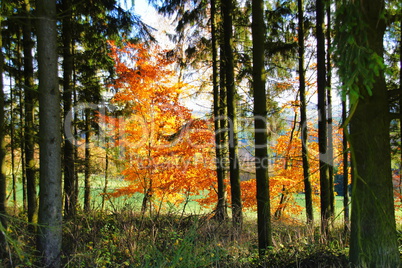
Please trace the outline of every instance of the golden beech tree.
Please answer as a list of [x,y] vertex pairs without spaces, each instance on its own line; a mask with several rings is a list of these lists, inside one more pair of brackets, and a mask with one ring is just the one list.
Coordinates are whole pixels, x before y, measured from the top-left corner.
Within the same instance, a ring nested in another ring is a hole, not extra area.
[[118,77],[111,86],[116,92],[112,102],[123,110],[124,116],[104,118],[112,127],[114,142],[123,148],[125,167],[123,173],[129,185],[116,190],[112,195],[116,196],[140,193],[144,195],[142,206],[143,212],[152,207],[153,201],[164,202],[179,203],[191,195],[198,195],[202,191],[207,190],[216,182],[213,141],[214,137],[211,121],[193,118],[190,110],[180,103],[180,98],[188,89],[188,85],[179,81],[174,75],[172,63],[167,57],[168,53],[157,48],[149,48],[142,44],[126,44],[122,49],[110,42],[111,55],[115,62],[115,69]]
[[[304,192],[302,155],[301,151],[302,145],[301,139],[299,131],[292,132],[290,128],[285,134],[280,136],[277,140],[275,146],[272,148],[276,155],[273,170],[274,174],[271,179],[271,188],[273,192],[272,197],[272,205],[276,218],[302,212],[302,208],[294,199],[294,194]],[[319,208],[319,194],[320,189],[319,184],[319,153],[317,139],[318,131],[314,128],[313,124],[309,124],[311,136],[308,145],[310,153],[310,160],[311,180],[313,189],[313,193],[318,193],[313,196],[313,203]],[[333,133],[334,139],[334,170],[340,173],[342,170],[342,128],[335,128]]]

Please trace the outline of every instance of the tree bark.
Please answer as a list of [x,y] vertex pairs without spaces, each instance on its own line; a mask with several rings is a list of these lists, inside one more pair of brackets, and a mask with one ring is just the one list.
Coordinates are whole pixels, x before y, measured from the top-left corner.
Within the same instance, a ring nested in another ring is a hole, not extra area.
[[[63,8],[64,14],[62,23],[62,29],[63,33],[62,37],[63,41],[63,98],[64,118],[66,118],[72,107],[72,78],[73,68],[72,45],[72,31],[71,20],[72,16],[71,7],[72,4],[70,0],[63,0]],[[75,175],[74,148],[73,141],[65,138],[63,151],[64,155],[64,195],[65,193],[64,209],[65,217],[74,217],[76,210],[76,202],[77,198],[74,196],[76,192],[75,187]]]
[[299,79],[300,101],[300,111],[301,117],[300,121],[301,129],[302,154],[304,185],[305,195],[305,199],[307,222],[309,225],[313,225],[314,219],[313,213],[312,192],[312,188],[310,176],[309,152],[308,149],[308,135],[307,116],[306,112],[307,108],[306,99],[305,73],[304,64],[305,51],[304,36],[304,13],[303,0],[298,0],[298,42],[299,64],[298,68],[299,72]]
[[327,1],[326,6],[327,23],[326,34],[327,49],[326,56],[326,77],[327,99],[327,129],[328,143],[327,148],[328,160],[329,188],[330,210],[330,216],[333,220],[335,213],[335,203],[334,180],[334,161],[333,138],[333,129],[332,106],[332,92],[331,88],[332,84],[331,78],[332,74],[331,57],[330,51],[331,53],[331,1]]
[[[344,218],[344,229],[345,233],[349,230],[350,226],[349,225],[350,220],[349,217],[349,173],[348,169],[349,165],[349,159],[348,144],[347,137],[345,129],[343,132],[342,149],[343,147],[343,190],[344,196],[343,196]],[[347,115],[346,100],[342,101],[342,121],[344,125],[344,128],[345,128],[349,127],[346,124]]]
[[[355,163],[354,170],[352,201],[350,255],[350,261],[355,265],[361,267],[400,267],[400,262],[397,239],[391,167],[391,158],[389,128],[390,123],[387,90],[383,69],[381,69],[378,76],[373,76],[372,95],[366,94],[367,90],[361,78],[357,85],[364,98],[359,99],[350,123],[352,155]],[[357,45],[368,49],[382,57],[384,52],[383,43],[383,38],[385,30],[384,11],[384,0],[362,0],[359,5],[353,6],[360,9],[362,24],[366,25],[367,32],[360,32],[366,38],[357,38]]]
[[56,1],[52,0],[36,0],[37,14],[38,63],[39,75],[39,118],[40,122],[39,126],[40,146],[40,186],[39,201],[38,234],[38,251],[41,255],[41,265],[45,267],[60,267],[61,244],[62,238],[62,203],[61,170],[61,146],[60,97],[58,77],[57,31],[56,18]]
[[238,146],[237,113],[237,94],[235,84],[234,68],[233,45],[233,0],[222,0],[222,8],[223,24],[224,38],[225,62],[226,69],[225,74],[227,97],[229,132],[229,138],[228,142],[229,146],[229,159],[230,179],[232,203],[232,217],[234,228],[240,230],[243,222],[242,203],[241,199],[240,176],[240,172],[238,154]]
[[270,209],[269,176],[268,139],[267,127],[267,101],[265,85],[266,76],[265,71],[265,43],[264,0],[252,0],[252,33],[253,55],[253,86],[254,108],[255,145],[255,161],[257,194],[256,192],[257,206],[258,238],[258,246],[260,255],[264,255],[268,247],[272,246],[272,235]]
[[24,97],[25,115],[24,136],[25,146],[24,150],[26,167],[25,167],[27,187],[28,222],[33,223],[37,223],[37,193],[36,186],[37,188],[36,175],[36,164],[34,156],[35,146],[35,136],[36,136],[34,124],[35,120],[35,103],[36,95],[34,90],[33,73],[33,62],[32,49],[34,44],[31,37],[32,30],[30,14],[31,7],[30,6],[29,0],[24,0],[24,15],[25,15],[23,27],[23,48],[24,56],[23,60],[24,68]]
[[[0,257],[3,257],[6,253],[6,246],[7,246],[5,238],[4,231],[7,227],[6,208],[7,201],[6,197],[7,193],[7,185],[5,169],[5,160],[6,150],[4,137],[5,135],[5,123],[4,116],[5,96],[3,86],[3,80],[4,62],[2,38],[2,18],[0,15],[0,226]],[[0,5],[1,10],[3,10],[3,2]]]
[[226,174],[224,163],[225,159],[224,132],[227,130],[223,129],[225,119],[223,111],[224,108],[220,93],[223,89],[219,89],[218,77],[219,73],[218,68],[218,57],[217,26],[216,14],[217,16],[216,7],[216,0],[210,0],[211,10],[211,25],[212,47],[212,67],[213,71],[212,78],[213,86],[214,114],[215,132],[216,160],[217,186],[218,201],[215,213],[215,218],[219,221],[224,221],[227,217],[226,182],[225,184]]
[[325,37],[323,29],[324,27],[324,5],[323,0],[316,0],[316,24],[317,46],[317,77],[318,99],[318,118],[319,116],[318,129],[319,155],[320,179],[320,187],[321,227],[322,234],[327,235],[329,231],[330,207],[329,173],[328,163],[329,159],[327,149],[328,144],[327,141],[327,132],[326,87],[325,41]]

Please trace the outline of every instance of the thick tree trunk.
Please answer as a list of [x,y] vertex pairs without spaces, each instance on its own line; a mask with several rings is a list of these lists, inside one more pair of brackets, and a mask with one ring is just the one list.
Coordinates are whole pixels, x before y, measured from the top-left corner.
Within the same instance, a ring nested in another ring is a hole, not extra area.
[[23,60],[24,68],[24,94],[25,98],[24,102],[25,108],[25,123],[24,127],[25,145],[24,151],[25,155],[27,191],[28,215],[28,222],[33,223],[37,223],[37,201],[36,164],[34,156],[35,144],[35,136],[36,136],[34,124],[35,120],[35,102],[36,96],[33,86],[34,86],[33,77],[33,58],[32,53],[33,43],[31,33],[32,31],[30,13],[30,5],[29,0],[24,0],[24,13],[26,17],[24,20],[23,29],[23,46],[24,56]]
[[54,0],[37,0],[37,24],[39,84],[39,115],[40,125],[39,129],[40,143],[40,181],[38,231],[38,251],[41,255],[41,267],[60,267],[62,232],[62,199],[61,166],[61,144],[60,99],[58,75],[58,70],[56,1]]
[[265,43],[264,0],[252,0],[252,26],[253,60],[253,78],[254,116],[255,138],[255,155],[256,183],[257,191],[256,195],[257,203],[258,239],[258,246],[260,255],[264,255],[268,247],[272,246],[272,234],[271,227],[270,204],[269,181],[268,135],[267,130],[267,101],[265,85],[265,48],[264,50]]
[[224,36],[224,42],[225,58],[224,58],[226,69],[225,74],[227,97],[229,133],[229,163],[232,204],[232,218],[234,227],[238,230],[241,229],[243,220],[241,195],[240,180],[240,172],[238,154],[237,106],[237,94],[235,84],[234,68],[233,45],[233,0],[223,0],[222,3],[223,28]]
[[[350,123],[352,155],[356,164],[354,171],[352,199],[350,258],[351,262],[360,267],[400,267],[400,260],[397,239],[391,167],[389,126],[390,122],[387,90],[383,70],[381,70],[378,76],[374,76],[374,81],[371,95],[365,94],[367,90],[363,84],[356,85],[364,96],[358,102]],[[367,25],[367,32],[361,34],[366,36],[365,41],[356,45],[368,48],[378,55],[383,57],[383,39],[385,28],[385,23],[383,19],[384,1],[380,0],[362,0],[358,6],[362,15],[362,23]]]
[[[64,119],[72,108],[72,76],[73,68],[72,45],[72,34],[71,19],[72,15],[71,8],[71,0],[63,0],[63,9],[65,13],[63,17],[62,25],[63,35],[62,34],[63,40],[63,97]],[[74,150],[73,141],[66,138],[64,142],[64,193],[65,194],[64,209],[65,217],[74,217],[76,210],[76,202],[77,198],[74,196],[76,192],[75,187],[75,173]]]
[[318,99],[318,118],[319,116],[318,129],[319,155],[320,179],[320,191],[321,223],[321,230],[324,235],[327,235],[329,231],[330,207],[329,173],[328,163],[329,159],[327,149],[327,126],[326,93],[326,75],[325,52],[325,37],[323,29],[324,27],[324,5],[323,0],[316,0],[316,24],[317,46],[317,77]]
[[304,13],[303,0],[298,0],[298,40],[299,64],[298,68],[299,76],[300,104],[300,110],[301,118],[300,122],[301,130],[302,154],[303,168],[304,186],[307,223],[312,225],[314,221],[313,211],[312,196],[312,188],[310,176],[309,152],[308,149],[308,137],[307,116],[306,112],[307,108],[306,99],[305,73],[304,64],[305,47],[304,42]]

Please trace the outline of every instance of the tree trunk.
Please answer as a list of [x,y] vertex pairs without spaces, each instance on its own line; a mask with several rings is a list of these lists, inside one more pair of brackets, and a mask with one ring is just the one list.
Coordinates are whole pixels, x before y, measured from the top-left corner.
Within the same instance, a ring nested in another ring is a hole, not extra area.
[[223,29],[224,35],[224,42],[225,58],[224,58],[226,69],[225,74],[227,97],[229,132],[229,163],[232,204],[232,217],[234,228],[240,231],[243,220],[240,181],[240,172],[238,154],[237,107],[237,96],[235,84],[234,68],[233,45],[233,0],[223,0],[222,3]]
[[52,0],[37,0],[37,19],[38,59],[39,81],[39,118],[40,122],[39,126],[40,146],[40,186],[39,201],[38,234],[38,251],[41,255],[41,265],[45,267],[60,267],[61,246],[62,236],[62,199],[61,166],[61,144],[60,99],[58,73],[56,1]]
[[267,101],[265,85],[265,48],[264,50],[265,43],[264,0],[252,0],[252,33],[253,55],[253,86],[254,108],[255,145],[255,155],[256,183],[257,191],[256,195],[257,203],[258,239],[258,246],[260,255],[264,255],[268,247],[272,246],[272,233],[271,228],[270,205],[269,180],[268,144],[267,121]]
[[23,60],[24,68],[24,89],[25,123],[24,127],[25,155],[27,191],[28,215],[28,222],[33,223],[37,223],[37,193],[36,186],[37,188],[36,177],[36,164],[34,156],[35,144],[35,136],[36,136],[34,124],[35,120],[35,113],[34,111],[36,95],[34,90],[33,73],[33,58],[32,53],[33,43],[31,35],[32,31],[30,13],[31,8],[30,5],[29,0],[25,0],[23,5],[24,7],[24,13],[26,17],[24,20],[23,29],[23,46],[24,56]]
[[308,135],[307,116],[306,112],[307,108],[306,99],[305,73],[304,64],[305,49],[304,40],[304,13],[303,0],[298,0],[298,42],[299,64],[298,68],[299,72],[299,79],[300,101],[300,110],[301,118],[300,122],[301,130],[302,154],[303,168],[304,185],[305,195],[305,201],[306,209],[307,223],[312,226],[314,221],[313,211],[312,194],[312,188],[310,176],[309,152],[308,149]]
[[333,124],[332,111],[331,78],[332,74],[331,59],[331,6],[331,1],[327,1],[326,13],[327,17],[326,42],[327,42],[326,63],[326,71],[327,103],[327,132],[328,140],[327,151],[329,182],[329,188],[330,210],[330,216],[333,220],[335,213],[335,204],[334,181],[334,161],[333,138]]
[[[389,128],[390,122],[387,92],[383,69],[380,69],[377,76],[373,76],[372,94],[365,94],[366,90],[363,79],[359,79],[359,88],[360,94],[364,94],[364,98],[359,99],[350,123],[352,155],[356,164],[354,171],[352,199],[351,231],[350,250],[350,260],[354,265],[364,267],[400,267],[400,262],[396,230],[391,167],[391,158]],[[350,7],[360,9],[362,24],[366,26],[367,32],[361,32],[362,38],[356,37],[357,45],[368,49],[383,57],[383,39],[385,28],[384,15],[384,0],[362,0],[359,5]]]
[[[72,44],[72,34],[71,19],[72,15],[71,8],[71,0],[63,0],[63,6],[64,14],[62,23],[63,39],[63,97],[64,119],[72,108],[72,75],[73,69]],[[65,217],[74,217],[76,210],[76,202],[77,198],[74,196],[76,192],[75,187],[75,173],[74,150],[73,141],[66,138],[64,144],[64,190],[65,198],[64,207]]]
[[[22,64],[21,53],[18,53],[17,55],[18,75],[15,76],[16,84],[19,89],[18,95],[19,103],[19,124],[24,127],[25,123],[24,116],[25,118],[24,110],[23,91],[21,87],[22,83],[22,78],[20,74],[22,73]],[[21,164],[22,188],[23,202],[23,206],[24,212],[28,210],[27,192],[26,173],[26,167],[25,154],[21,153]],[[24,128],[22,127],[19,134],[20,144],[20,149],[22,153],[25,149],[25,137]],[[17,51],[20,51],[21,44],[21,38],[19,34],[17,40]]]
[[217,191],[218,199],[215,215],[215,218],[219,221],[224,221],[227,217],[226,185],[225,186],[226,173],[224,164],[225,158],[225,133],[225,129],[223,129],[224,119],[225,115],[222,110],[226,108],[222,106],[225,103],[221,100],[221,96],[220,94],[223,88],[219,89],[218,76],[218,55],[217,51],[218,47],[217,37],[216,2],[215,0],[211,0],[210,4],[211,6],[211,24],[212,46],[212,64],[213,69],[212,80],[213,84],[214,116],[215,129],[216,163],[217,181],[218,187]]
[[[345,234],[349,229],[349,175],[348,169],[349,165],[349,160],[348,145],[346,132],[344,129],[343,134],[342,146],[343,150],[343,190],[344,196],[343,200],[344,214],[344,226]],[[346,123],[347,115],[346,100],[342,101],[342,120],[344,127],[345,128],[349,127],[348,126],[344,124]]]
[[10,77],[10,137],[11,165],[12,186],[13,200],[13,208],[15,216],[17,213],[17,182],[15,164],[15,132],[15,125],[14,119],[15,121],[14,112],[14,103],[15,99],[14,98],[15,94],[14,93],[14,87],[12,83],[12,79]]
[[323,29],[324,25],[324,5],[323,0],[316,0],[316,24],[317,46],[317,77],[318,99],[318,118],[319,116],[318,129],[319,155],[320,179],[320,193],[321,201],[320,199],[321,215],[321,228],[322,234],[327,235],[329,231],[330,207],[329,173],[328,163],[329,159],[327,149],[328,146],[327,141],[327,131],[326,98],[326,79],[325,44],[325,37]]
[[[5,122],[4,118],[5,112],[5,97],[3,89],[3,81],[4,61],[2,39],[2,18],[0,15],[0,226],[0,256],[2,259],[4,255],[5,257],[7,243],[3,231],[7,228],[6,211],[6,206],[7,198],[6,200],[7,190],[7,184],[5,170],[5,160],[6,150],[4,137],[5,135]],[[3,10],[3,3],[0,3],[1,10]]]

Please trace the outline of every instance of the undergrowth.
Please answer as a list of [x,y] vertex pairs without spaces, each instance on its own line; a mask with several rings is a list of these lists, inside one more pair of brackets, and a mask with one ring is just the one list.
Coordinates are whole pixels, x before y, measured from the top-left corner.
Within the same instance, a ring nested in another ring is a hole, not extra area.
[[[236,234],[232,232],[230,221],[224,222],[218,222],[207,215],[192,215],[168,214],[151,217],[135,213],[128,209],[113,213],[95,212],[87,213],[81,212],[73,219],[63,221],[63,236],[62,257],[63,267],[246,267],[348,267],[348,243],[342,230],[334,229],[330,237],[322,238],[318,229],[310,229],[303,225],[293,223],[273,222],[273,239],[274,245],[262,259],[258,257],[256,226],[255,222],[245,221],[241,234]],[[35,238],[25,221],[15,218],[11,218],[9,228],[7,232],[9,244],[9,255],[0,263],[0,267],[35,267]]]

